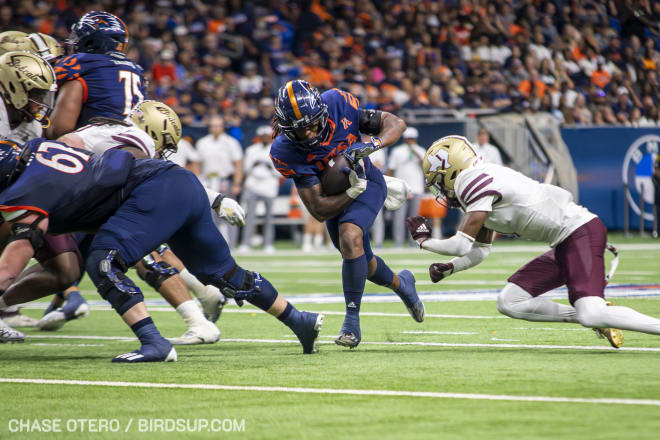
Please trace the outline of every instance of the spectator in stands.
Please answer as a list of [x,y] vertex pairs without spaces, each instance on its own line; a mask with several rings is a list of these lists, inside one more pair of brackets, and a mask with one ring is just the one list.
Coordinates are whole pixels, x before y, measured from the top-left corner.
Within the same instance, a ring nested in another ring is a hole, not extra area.
[[[601,107],[609,105],[617,116],[618,89],[624,81],[630,82],[630,98],[648,120],[649,107],[636,102],[648,96],[656,107],[660,100],[660,44],[660,2],[644,0],[637,2],[583,0],[579,2],[529,2],[464,0],[448,2],[431,2],[422,9],[416,2],[380,2],[372,0],[349,0],[342,2],[273,2],[272,8],[235,1],[214,5],[199,1],[182,3],[173,9],[170,4],[113,2],[113,12],[125,17],[134,42],[127,55],[141,64],[150,80],[149,96],[175,104],[184,125],[205,126],[209,115],[233,108],[232,118],[254,125],[249,133],[264,123],[257,109],[259,98],[271,99],[276,88],[300,70],[322,90],[335,86],[350,90],[361,98],[361,103],[389,111],[397,111],[405,104],[413,114],[420,108],[444,108],[461,109],[471,106],[491,107],[498,111],[519,111],[539,108],[560,110],[566,123],[573,121],[575,93],[585,92],[585,105],[599,120],[611,119]],[[35,17],[26,15],[27,8],[0,7],[2,29],[50,32],[60,40],[65,38],[71,25],[85,9],[71,6],[62,12],[60,3],[44,2]],[[604,98],[589,92],[591,84],[606,93]],[[516,97],[511,91],[518,90],[530,101]],[[511,102],[501,95],[503,87]],[[550,104],[543,96],[552,94]],[[633,113],[627,110],[629,123]]]
[[265,205],[263,235],[264,252],[272,253],[276,250],[273,246],[274,236],[273,213],[273,204],[279,190],[279,174],[269,157],[270,147],[272,143],[272,130],[269,124],[258,127],[256,132],[258,140],[246,149],[243,162],[245,179],[242,195],[242,203],[245,207],[246,217],[241,244],[239,251],[246,252],[252,247],[256,227],[257,209],[257,204],[260,200]]

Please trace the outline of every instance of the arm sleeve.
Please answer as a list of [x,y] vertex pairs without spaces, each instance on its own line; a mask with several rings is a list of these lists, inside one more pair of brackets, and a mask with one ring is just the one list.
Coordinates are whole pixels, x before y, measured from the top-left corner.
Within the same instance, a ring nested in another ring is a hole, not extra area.
[[453,258],[450,262],[454,267],[453,273],[465,270],[480,264],[490,253],[492,245],[478,242],[474,242],[469,252],[460,257]]
[[471,250],[475,239],[459,230],[454,236],[448,239],[440,240],[442,239],[429,239],[423,242],[421,246],[423,249],[434,252],[439,254],[457,256],[464,256]]
[[382,112],[378,110],[368,109],[359,109],[359,131],[365,134],[370,135],[379,135],[381,128],[380,129],[381,122]]

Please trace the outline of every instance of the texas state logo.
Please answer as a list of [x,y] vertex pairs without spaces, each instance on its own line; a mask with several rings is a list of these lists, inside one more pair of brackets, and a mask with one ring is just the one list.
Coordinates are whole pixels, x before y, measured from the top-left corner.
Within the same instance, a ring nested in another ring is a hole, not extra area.
[[653,221],[653,213],[654,189],[652,179],[654,158],[658,153],[660,142],[660,136],[656,135],[646,135],[637,139],[628,149],[623,162],[622,177],[625,188],[625,195],[632,209],[637,215],[641,215],[640,204],[640,195],[643,194],[644,212],[644,218],[649,221]]

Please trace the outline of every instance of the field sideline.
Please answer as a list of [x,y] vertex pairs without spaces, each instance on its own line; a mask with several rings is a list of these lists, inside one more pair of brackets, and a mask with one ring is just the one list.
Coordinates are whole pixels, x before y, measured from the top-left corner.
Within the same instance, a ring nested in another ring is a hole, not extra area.
[[[137,347],[133,334],[97,295],[88,279],[81,286],[93,309],[90,317],[69,323],[58,332],[48,333],[28,329],[26,343],[0,345],[0,389],[6,397],[0,421],[0,438],[216,438],[226,436],[249,438],[423,438],[462,439],[472,438],[653,439],[660,438],[660,363],[660,337],[625,331],[624,350],[614,350],[583,326],[514,320],[498,315],[494,301],[497,291],[517,268],[546,248],[535,243],[503,241],[495,243],[493,254],[480,266],[435,285],[428,280],[427,267],[439,257],[416,250],[386,250],[380,253],[395,271],[407,268],[414,272],[427,307],[427,320],[421,324],[413,322],[396,296],[368,283],[361,318],[363,343],[353,351],[332,344],[344,318],[340,271],[341,261],[336,253],[301,254],[285,247],[275,255],[259,253],[235,256],[242,266],[261,272],[300,309],[326,312],[320,354],[303,357],[294,336],[278,321],[252,307],[229,306],[218,323],[223,341],[213,345],[178,347],[179,363],[122,366],[109,363],[112,356]],[[614,236],[609,240],[620,248],[621,262],[607,294],[617,303],[660,318],[660,242]],[[186,326],[153,290],[143,289],[157,326],[168,337],[180,336]],[[26,306],[26,313],[39,318],[46,300]],[[41,432],[53,420],[59,420],[58,429]],[[561,298],[566,293],[560,289],[552,294]]]

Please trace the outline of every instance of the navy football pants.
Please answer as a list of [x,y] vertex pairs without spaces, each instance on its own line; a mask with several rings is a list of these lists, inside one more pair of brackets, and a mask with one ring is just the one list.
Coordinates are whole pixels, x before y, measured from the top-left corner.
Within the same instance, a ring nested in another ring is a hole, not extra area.
[[[188,270],[204,284],[215,283],[235,265],[228,246],[213,221],[207,194],[195,175],[179,167],[174,167],[148,179],[137,186],[119,208],[98,231],[91,244],[90,251],[99,250],[117,250],[129,267],[133,266],[143,257],[163,243],[168,243],[172,250],[182,261]],[[95,265],[99,262],[87,262]]]

